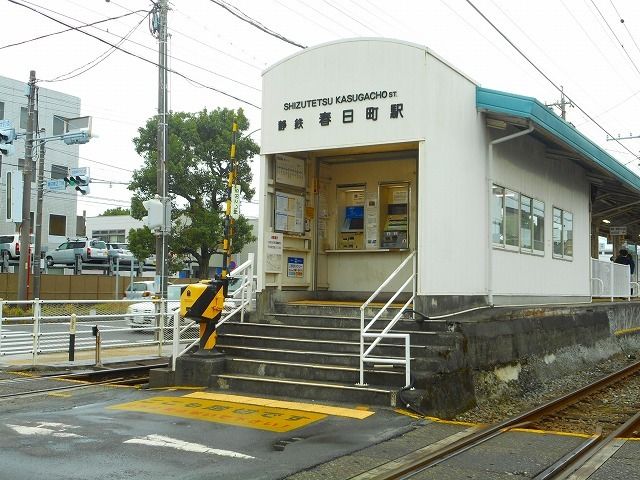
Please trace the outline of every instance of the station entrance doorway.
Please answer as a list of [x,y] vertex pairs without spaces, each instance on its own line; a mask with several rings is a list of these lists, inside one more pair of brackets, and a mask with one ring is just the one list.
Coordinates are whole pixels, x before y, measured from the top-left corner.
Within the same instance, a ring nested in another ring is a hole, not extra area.
[[[268,190],[267,215],[271,215],[271,226],[265,234],[265,288],[279,300],[315,299],[326,300],[362,300],[368,298],[412,251],[417,250],[418,214],[418,142],[373,147],[266,155],[266,165]],[[391,283],[385,289],[395,293],[400,286]]]

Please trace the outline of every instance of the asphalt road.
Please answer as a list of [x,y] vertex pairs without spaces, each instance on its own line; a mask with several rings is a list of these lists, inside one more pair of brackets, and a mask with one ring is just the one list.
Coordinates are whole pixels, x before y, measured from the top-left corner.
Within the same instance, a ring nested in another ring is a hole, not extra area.
[[[0,477],[15,480],[31,480],[35,478],[74,480],[104,480],[129,479],[144,480],[179,479],[184,480],[207,479],[280,479],[313,466],[378,443],[412,429],[415,420],[386,408],[375,409],[375,414],[363,419],[295,412],[269,413],[294,422],[306,417],[308,422],[287,431],[273,431],[263,428],[255,428],[253,421],[234,426],[219,415],[220,410],[232,411],[248,418],[260,414],[263,421],[270,414],[244,404],[227,406],[207,404],[204,400],[184,398],[185,391],[154,391],[93,386],[88,389],[13,401],[0,401]],[[200,418],[191,418],[183,413],[172,413],[175,404],[200,411]],[[166,409],[161,413],[138,412],[133,406],[141,403]]]

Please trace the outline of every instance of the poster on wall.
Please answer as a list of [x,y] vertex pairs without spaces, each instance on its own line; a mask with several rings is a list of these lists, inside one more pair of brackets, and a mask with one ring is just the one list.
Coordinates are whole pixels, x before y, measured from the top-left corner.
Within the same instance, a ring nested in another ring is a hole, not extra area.
[[304,234],[304,197],[301,195],[297,195],[276,191],[275,196],[275,223],[274,230],[280,232],[284,232],[300,234]]
[[368,193],[365,206],[365,249],[378,249],[378,200],[377,193]]
[[282,233],[270,233],[267,237],[265,249],[266,258],[265,271],[268,273],[281,273],[282,266],[283,244],[283,237]]
[[275,175],[275,179],[276,183],[300,188],[305,188],[305,172],[304,170],[305,164],[304,160],[292,157],[281,155],[276,155],[275,164],[276,162]]
[[300,278],[300,279],[304,277],[304,259],[300,257],[288,257],[287,262],[287,277],[294,278]]

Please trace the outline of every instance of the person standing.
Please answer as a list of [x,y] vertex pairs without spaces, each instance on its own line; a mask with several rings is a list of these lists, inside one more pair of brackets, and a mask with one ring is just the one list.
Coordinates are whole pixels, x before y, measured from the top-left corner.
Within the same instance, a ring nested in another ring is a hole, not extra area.
[[[627,249],[623,248],[619,250],[619,255],[615,258],[614,263],[629,265],[630,270],[630,274],[633,275],[635,268],[635,263],[632,256],[629,253]],[[633,288],[631,288],[631,295],[633,295]]]

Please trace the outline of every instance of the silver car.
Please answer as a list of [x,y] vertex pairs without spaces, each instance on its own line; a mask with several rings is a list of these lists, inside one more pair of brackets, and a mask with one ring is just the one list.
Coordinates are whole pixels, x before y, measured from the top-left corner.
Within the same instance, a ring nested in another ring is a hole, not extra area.
[[128,244],[124,243],[106,243],[107,246],[109,259],[115,266],[116,264],[123,265],[129,265],[135,261],[134,254],[128,249]]
[[46,261],[48,266],[51,267],[57,264],[68,265],[74,265],[77,256],[81,259],[83,263],[93,263],[108,264],[108,253],[105,242],[101,240],[89,239],[84,239],[71,239],[60,245],[54,250],[46,252]]

